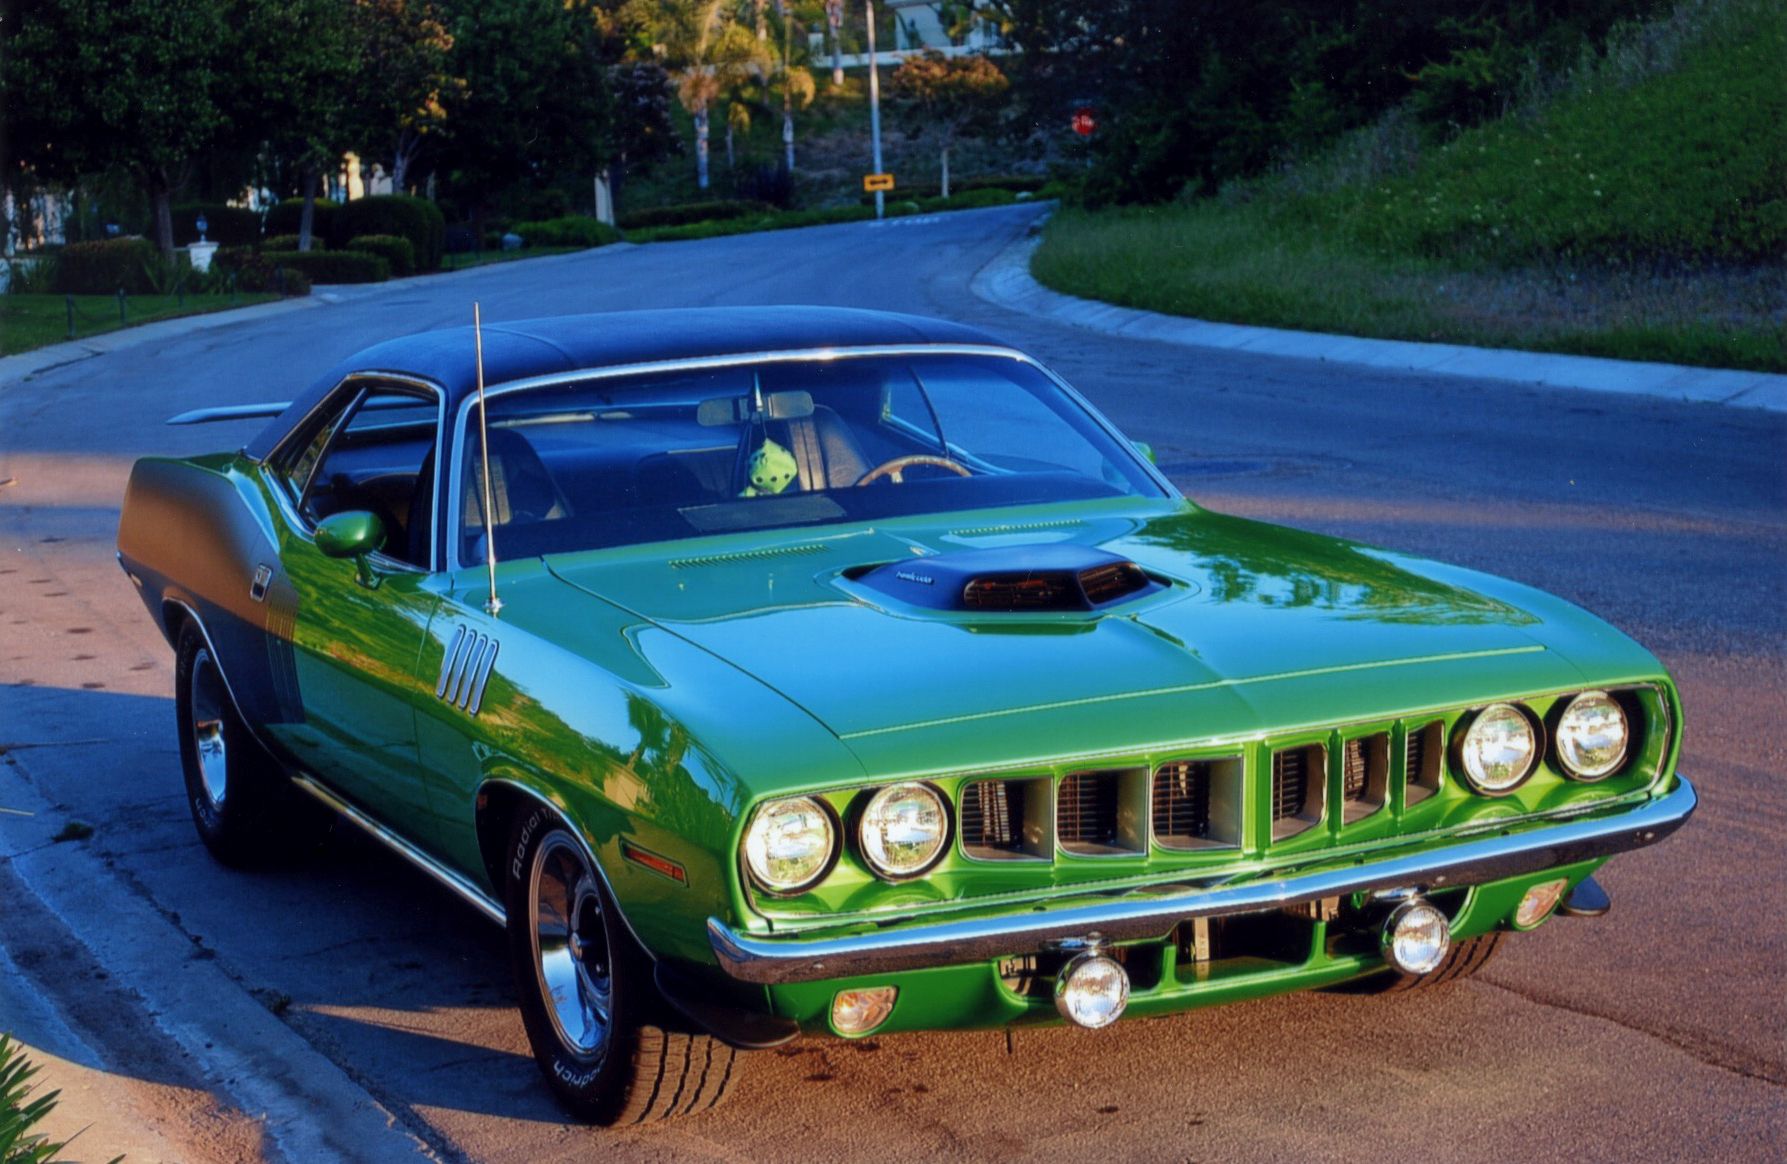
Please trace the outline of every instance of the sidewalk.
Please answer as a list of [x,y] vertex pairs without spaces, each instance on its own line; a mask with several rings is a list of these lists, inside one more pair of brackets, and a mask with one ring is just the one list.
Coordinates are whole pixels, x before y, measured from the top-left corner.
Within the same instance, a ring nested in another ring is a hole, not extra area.
[[1423,373],[1508,381],[1528,385],[1641,395],[1661,398],[1787,412],[1787,375],[1419,342],[1362,338],[1212,322],[1149,312],[1066,295],[1041,286],[1030,274],[1030,259],[1041,239],[1023,237],[975,274],[970,288],[983,299],[1015,311],[1105,333],[1143,340]]

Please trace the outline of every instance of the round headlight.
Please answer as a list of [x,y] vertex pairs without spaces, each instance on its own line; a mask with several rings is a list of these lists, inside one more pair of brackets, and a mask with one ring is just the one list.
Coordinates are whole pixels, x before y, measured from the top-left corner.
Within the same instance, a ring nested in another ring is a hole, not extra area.
[[778,892],[791,892],[806,888],[819,879],[829,868],[837,843],[831,813],[815,799],[802,797],[771,801],[758,808],[745,835],[744,854],[750,873],[763,887]]
[[1587,691],[1571,700],[1557,721],[1556,734],[1558,756],[1569,775],[1581,780],[1591,781],[1606,777],[1618,769],[1626,757],[1629,732],[1625,713],[1616,700],[1603,691]]
[[1511,704],[1495,704],[1486,708],[1475,716],[1465,734],[1460,750],[1460,760],[1466,777],[1475,790],[1486,795],[1504,795],[1513,791],[1531,774],[1537,758],[1537,740],[1531,723],[1525,714]]
[[908,783],[883,788],[871,798],[861,814],[859,834],[862,856],[877,874],[887,878],[906,878],[924,872],[941,856],[948,838],[948,812],[942,797],[926,784]]

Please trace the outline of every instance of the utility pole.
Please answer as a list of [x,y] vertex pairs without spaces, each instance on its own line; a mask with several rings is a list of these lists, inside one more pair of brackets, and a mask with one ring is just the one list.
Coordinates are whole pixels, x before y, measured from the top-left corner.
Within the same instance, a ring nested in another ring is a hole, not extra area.
[[[871,113],[871,126],[873,149],[873,172],[877,174],[884,173],[881,143],[878,71],[876,58],[875,15],[873,0],[864,0],[867,19]],[[885,193],[878,189],[875,193],[876,220],[884,219]]]

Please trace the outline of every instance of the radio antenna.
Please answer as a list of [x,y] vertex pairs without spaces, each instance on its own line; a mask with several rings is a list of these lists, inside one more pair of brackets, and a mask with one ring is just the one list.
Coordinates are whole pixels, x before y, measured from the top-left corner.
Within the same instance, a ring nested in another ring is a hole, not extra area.
[[474,302],[474,333],[476,360],[476,386],[477,390],[482,471],[482,495],[485,541],[485,553],[490,591],[484,609],[490,616],[497,616],[503,605],[497,594],[496,579],[497,560],[494,545],[494,529],[495,519],[492,494],[481,326],[480,303]]

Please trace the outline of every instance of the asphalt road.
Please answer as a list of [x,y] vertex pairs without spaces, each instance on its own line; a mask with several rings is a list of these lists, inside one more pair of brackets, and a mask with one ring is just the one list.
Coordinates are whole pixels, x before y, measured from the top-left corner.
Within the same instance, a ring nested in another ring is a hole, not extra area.
[[[497,267],[273,315],[70,364],[1,390],[0,516],[0,743],[6,764],[64,813],[96,827],[85,842],[105,889],[150,904],[183,937],[159,956],[205,959],[271,1009],[446,1160],[1008,1158],[1590,1160],[1787,1158],[1786,809],[1779,787],[1787,753],[1787,415],[1537,389],[1155,345],[1041,324],[975,299],[967,281],[1035,216],[1022,208],[599,252]],[[1688,717],[1683,767],[1704,795],[1698,816],[1666,844],[1615,860],[1601,877],[1616,906],[1604,920],[1558,920],[1511,942],[1483,976],[1445,991],[1396,999],[1306,994],[1092,1032],[1065,1030],[885,1037],[855,1044],[811,1040],[761,1057],[721,1110],[649,1130],[614,1133],[567,1125],[544,1093],[511,1002],[498,932],[393,858],[348,836],[301,865],[246,875],[214,867],[196,841],[183,803],[172,724],[170,655],[111,558],[118,502],[132,459],[146,453],[192,453],[246,438],[244,428],[163,428],[160,420],[187,407],[284,398],[340,357],[391,334],[468,322],[474,297],[489,320],[626,307],[789,302],[877,306],[962,319],[1007,338],[1059,368],[1134,437],[1151,441],[1174,481],[1206,505],[1469,564],[1551,589],[1609,619],[1655,650],[1681,682]],[[186,1076],[139,1054],[115,1067],[152,1086]],[[213,1121],[253,1116],[225,1096]],[[238,1136],[194,1155],[231,1156]]]

